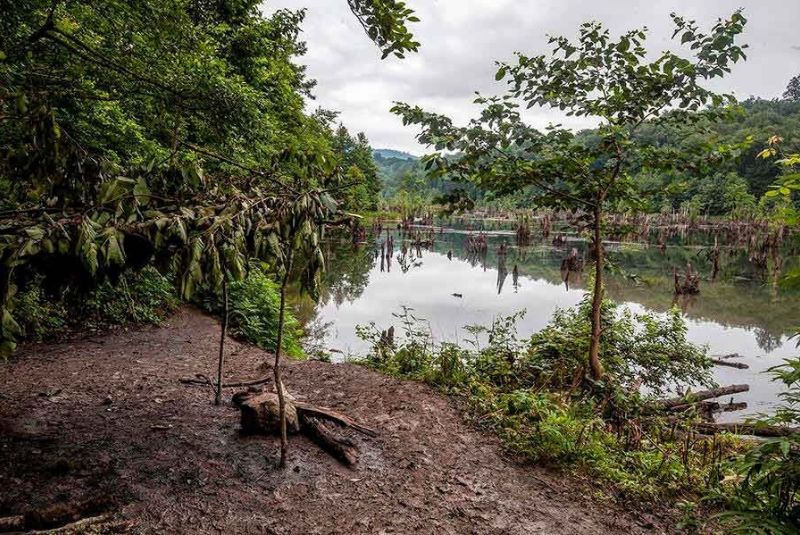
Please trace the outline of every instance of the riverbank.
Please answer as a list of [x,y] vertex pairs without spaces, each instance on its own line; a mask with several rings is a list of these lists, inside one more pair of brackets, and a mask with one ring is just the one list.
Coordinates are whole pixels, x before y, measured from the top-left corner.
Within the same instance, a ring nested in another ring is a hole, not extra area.
[[[377,439],[360,438],[361,462],[353,471],[342,466],[303,437],[291,437],[289,469],[277,471],[277,439],[239,436],[239,413],[229,405],[214,408],[210,389],[180,385],[179,379],[199,373],[213,374],[220,327],[215,320],[193,309],[183,308],[160,328],[147,328],[62,344],[27,346],[0,369],[2,388],[0,410],[0,446],[5,462],[0,465],[0,517],[47,510],[60,503],[85,516],[111,512],[109,529],[150,533],[490,533],[668,533],[674,520],[590,498],[602,490],[537,466],[524,466],[506,455],[496,438],[471,429],[453,403],[423,384],[393,379],[354,365],[311,362],[290,363],[286,371],[286,385],[298,397],[337,409],[379,430]],[[262,377],[267,353],[232,340],[226,346],[229,379]]]

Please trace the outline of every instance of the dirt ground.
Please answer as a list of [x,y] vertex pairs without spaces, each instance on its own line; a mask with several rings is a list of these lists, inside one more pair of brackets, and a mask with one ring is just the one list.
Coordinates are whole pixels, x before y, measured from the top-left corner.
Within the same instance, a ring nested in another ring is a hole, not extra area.
[[[561,474],[506,458],[496,438],[472,429],[452,402],[425,385],[388,378],[356,365],[307,362],[287,365],[285,383],[299,399],[335,408],[380,431],[377,438],[357,437],[363,455],[355,470],[344,467],[302,436],[290,437],[290,466],[284,471],[277,470],[278,440],[271,437],[247,437],[239,435],[239,412],[228,403],[235,390],[226,392],[227,406],[215,407],[210,387],[182,385],[178,379],[215,371],[219,331],[217,321],[186,307],[162,326],[60,344],[28,346],[0,369],[0,516],[20,515],[63,505],[79,508],[84,516],[107,511],[113,520],[98,531],[144,533],[385,534],[547,534],[664,533],[672,523],[654,514],[631,513],[587,496],[593,491]],[[266,352],[232,341],[228,344],[227,375],[231,380],[263,377]]]

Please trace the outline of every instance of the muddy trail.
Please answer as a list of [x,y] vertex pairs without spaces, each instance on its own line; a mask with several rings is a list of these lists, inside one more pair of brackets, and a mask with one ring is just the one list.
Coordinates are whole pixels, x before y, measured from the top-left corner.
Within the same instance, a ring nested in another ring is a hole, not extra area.
[[[495,438],[470,427],[454,403],[425,385],[388,378],[356,365],[309,362],[288,364],[284,378],[289,390],[300,399],[337,409],[378,430],[378,438],[357,436],[362,458],[354,470],[343,466],[301,435],[290,438],[290,465],[283,471],[277,469],[278,439],[270,437],[244,437],[239,432],[239,412],[229,404],[234,390],[226,391],[226,405],[213,407],[210,387],[182,385],[178,379],[215,371],[219,328],[217,321],[186,307],[161,326],[66,343],[30,345],[0,369],[0,516],[24,515],[29,527],[103,514],[102,521],[65,532],[119,533],[416,534],[547,534],[668,533],[673,522],[655,515],[629,511],[590,497],[597,489],[558,473],[508,458]],[[230,380],[259,378],[269,371],[263,366],[269,355],[260,350],[231,340],[228,346],[227,375]]]

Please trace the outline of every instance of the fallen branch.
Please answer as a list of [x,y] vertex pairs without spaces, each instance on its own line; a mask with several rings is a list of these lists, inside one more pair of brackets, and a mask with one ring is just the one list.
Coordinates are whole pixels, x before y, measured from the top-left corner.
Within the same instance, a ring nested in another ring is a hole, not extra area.
[[686,395],[674,398],[663,400],[657,403],[664,409],[670,409],[677,406],[694,403],[727,395],[745,392],[749,391],[749,385],[733,385],[696,392],[690,393]]
[[301,416],[307,416],[320,417],[334,421],[340,425],[352,428],[368,436],[373,437],[377,437],[377,432],[371,428],[361,425],[350,418],[342,414],[327,408],[313,405],[295,400],[294,404]]
[[[358,448],[352,440],[336,432],[336,428],[348,428],[371,437],[378,436],[376,431],[358,423],[346,416],[331,409],[316,406],[295,400],[292,396],[287,395],[285,399],[287,430],[291,433],[304,433],[326,451],[345,464],[352,465],[356,463],[358,458]],[[240,408],[242,432],[250,434],[275,434],[280,432],[279,407],[278,394],[269,392],[260,393],[248,392],[239,392],[233,396],[234,404]]]
[[714,364],[719,366],[723,366],[741,369],[749,369],[749,365],[739,362],[730,362],[726,360],[714,358],[710,360]]
[[723,405],[718,402],[712,401],[701,401],[694,403],[686,403],[681,405],[677,405],[666,409],[671,412],[679,412],[688,410],[694,408],[698,409],[702,412],[709,414],[712,414],[718,412],[732,412],[745,409],[748,407],[747,402],[737,402],[739,403],[730,402]]
[[35,530],[28,533],[46,535],[53,535],[71,533],[85,533],[87,528],[91,526],[105,522],[110,519],[111,515],[109,514],[104,514],[96,516],[84,518],[74,522],[56,528],[45,530]]
[[303,431],[318,445],[337,459],[349,466],[356,464],[359,452],[354,443],[349,439],[336,436],[323,420],[313,416],[305,415],[301,417]]
[[[273,378],[265,378],[249,381],[226,383],[222,383],[222,388],[242,388],[254,386],[259,386],[271,382]],[[195,378],[184,378],[180,379],[181,384],[197,385],[201,385],[214,387],[212,381],[206,376],[202,374],[197,374]]]

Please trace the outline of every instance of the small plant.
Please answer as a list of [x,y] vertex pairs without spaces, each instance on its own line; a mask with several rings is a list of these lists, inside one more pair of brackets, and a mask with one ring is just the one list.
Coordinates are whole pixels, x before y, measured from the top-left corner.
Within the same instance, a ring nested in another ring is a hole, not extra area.
[[[268,351],[274,351],[277,341],[280,298],[278,285],[259,267],[254,266],[244,280],[229,283],[229,313],[231,334]],[[287,355],[293,358],[302,358],[304,354],[299,340],[302,330],[296,318],[291,314],[287,314],[282,346]],[[222,306],[219,294],[212,292],[206,296],[202,302],[203,307],[211,311],[220,311]]]

